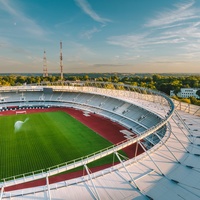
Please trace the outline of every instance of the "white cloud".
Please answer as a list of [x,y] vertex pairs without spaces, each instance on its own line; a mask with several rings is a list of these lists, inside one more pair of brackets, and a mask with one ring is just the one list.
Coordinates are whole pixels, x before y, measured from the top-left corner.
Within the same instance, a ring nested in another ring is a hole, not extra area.
[[177,7],[179,11],[180,10],[185,10],[191,7],[195,4],[195,0],[188,0],[184,2],[182,2],[175,4],[175,7]]
[[54,25],[56,27],[54,28],[59,28],[65,26],[67,25],[65,24],[68,24],[73,23],[74,19],[72,18],[70,19],[69,19],[65,21],[60,22]]
[[91,39],[94,33],[100,32],[102,30],[95,28],[97,27],[95,27],[91,29],[86,31],[81,34],[81,37],[89,39]]
[[144,39],[145,39],[148,34],[149,33],[145,33],[143,34],[139,34],[127,35],[113,36],[109,37],[107,41],[109,44],[123,46],[121,47],[134,48],[143,46]]
[[10,43],[6,37],[1,37],[0,35],[0,47],[2,48],[6,48],[10,46],[11,44]]
[[71,42],[71,44],[73,48],[74,52],[78,52],[75,54],[83,55],[81,56],[90,55],[94,55],[94,52],[86,46],[80,43],[75,42]]
[[107,41],[109,44],[116,45],[128,48],[130,48],[134,49],[147,47],[164,44],[177,44],[186,42],[184,37],[181,37],[176,34],[168,33],[169,34],[165,33],[155,34],[155,35],[150,32],[146,32],[146,33],[139,34],[125,35],[117,36],[113,36],[108,38]]
[[2,63],[6,63],[6,65],[11,65],[9,64],[14,65],[21,65],[22,63],[22,62],[9,57],[3,56],[0,57],[0,62]]
[[199,57],[198,52],[200,55],[200,48],[197,47],[200,46],[200,10],[197,10],[194,6],[196,1],[187,1],[187,3],[178,4],[174,5],[174,10],[160,11],[154,19],[148,21],[143,28],[141,33],[134,34],[130,34],[114,36],[107,38],[107,42],[110,44],[120,46],[132,51],[134,56],[139,53],[141,55],[145,55],[149,58],[153,56],[163,55],[165,54],[167,59],[170,60],[172,59],[172,55],[177,56],[177,59],[181,60],[181,56],[188,54],[189,56],[184,57],[183,60],[190,57]]
[[19,26],[23,29],[21,30],[24,31],[30,34],[30,35],[37,36],[42,36],[46,33],[45,32],[35,21],[28,17],[19,9],[18,9],[17,5],[14,4],[14,1],[6,0],[0,0],[0,9],[4,10],[6,12],[15,20],[14,24],[17,25],[18,23],[16,22],[19,22],[21,26]]
[[93,67],[109,67],[107,68],[114,67],[120,67],[125,65],[121,64],[109,64],[105,63],[101,63],[99,64],[93,64]]
[[80,65],[86,61],[84,60],[88,60],[88,58],[92,58],[96,55],[95,54],[91,49],[84,45],[80,43],[74,42],[70,41],[72,42],[68,42],[68,46],[69,50],[67,53],[66,51],[67,55],[64,59],[64,63],[73,63],[79,65]]
[[89,3],[85,0],[75,0],[75,1],[79,7],[83,10],[83,12],[90,16],[92,19],[103,24],[106,24],[106,22],[110,22],[111,20],[100,17],[92,8]]
[[[43,61],[43,58],[41,57],[28,55],[27,57],[26,55],[27,60],[31,60],[29,61],[35,64],[41,63],[42,65]],[[49,64],[49,60],[47,60],[47,66]]]
[[193,19],[198,19],[199,17],[198,12],[199,11],[194,8],[195,1],[194,0],[190,1],[187,1],[187,3],[177,4],[173,6],[175,7],[174,9],[170,9],[163,11],[159,12],[155,18],[148,21],[149,22],[144,25],[147,27],[162,27],[168,25],[174,24],[175,23]]

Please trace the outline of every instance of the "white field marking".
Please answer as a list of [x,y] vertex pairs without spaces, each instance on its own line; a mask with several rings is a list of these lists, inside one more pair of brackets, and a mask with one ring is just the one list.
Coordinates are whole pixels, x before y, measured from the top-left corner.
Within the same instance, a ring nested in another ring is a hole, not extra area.
[[127,130],[120,130],[120,132],[124,134],[124,137],[128,139],[133,137],[135,135],[133,133]]
[[19,131],[24,123],[28,121],[30,119],[28,118],[27,118],[23,121],[16,121],[14,125],[14,131],[15,133]]
[[83,113],[84,116],[89,117],[91,115],[89,113],[91,112],[85,111]]

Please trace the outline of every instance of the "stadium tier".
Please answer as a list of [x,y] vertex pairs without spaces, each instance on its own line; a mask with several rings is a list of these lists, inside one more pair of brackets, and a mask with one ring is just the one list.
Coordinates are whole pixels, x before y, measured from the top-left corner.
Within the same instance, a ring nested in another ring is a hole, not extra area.
[[[157,91],[125,85],[118,87],[114,83],[115,89],[105,89],[107,83],[87,82],[64,82],[59,86],[58,82],[49,86],[32,86],[4,87],[0,88],[0,113],[3,117],[5,113],[14,112],[18,114],[26,114],[27,110],[54,108],[68,108],[83,112],[86,117],[91,114],[103,117],[110,120],[110,123],[120,124],[125,129],[120,131],[124,138],[121,142],[117,143],[86,156],[62,163],[58,163],[54,166],[48,168],[21,174],[16,174],[11,177],[2,177],[0,185],[1,189],[1,199],[7,198],[18,199],[136,199],[200,199],[200,189],[199,185],[200,179],[199,167],[200,149],[200,137],[199,133],[200,129],[200,108],[172,101],[168,96]],[[117,163],[114,163],[105,168],[93,171],[90,169],[89,164],[102,158],[108,155],[112,155],[117,159]],[[64,180],[51,181],[51,177],[64,172],[74,169],[80,167],[83,172],[79,176]],[[133,156],[128,158],[119,153],[119,150],[123,150],[128,147],[131,147]],[[43,184],[38,185],[36,180],[43,180]],[[142,153],[137,154],[139,148]]]

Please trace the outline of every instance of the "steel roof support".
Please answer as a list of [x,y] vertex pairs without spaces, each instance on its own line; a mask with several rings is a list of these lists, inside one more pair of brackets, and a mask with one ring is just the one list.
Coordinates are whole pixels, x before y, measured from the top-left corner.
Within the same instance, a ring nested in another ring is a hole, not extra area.
[[145,149],[143,145],[139,140],[138,142],[144,151],[148,156],[153,163],[159,171],[163,177],[164,176],[165,176],[161,170],[152,158],[148,152],[149,151]]
[[88,175],[94,189],[94,192],[88,187],[92,193],[95,197],[95,199],[101,200],[100,199],[100,198],[94,183],[92,179],[91,175],[89,171],[89,169],[86,164],[84,166]]

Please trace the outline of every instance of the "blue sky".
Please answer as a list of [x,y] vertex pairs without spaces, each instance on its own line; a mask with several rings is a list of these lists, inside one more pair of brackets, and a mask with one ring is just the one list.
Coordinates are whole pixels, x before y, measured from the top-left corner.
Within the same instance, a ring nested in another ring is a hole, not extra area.
[[161,0],[0,0],[0,73],[9,73],[23,72],[27,73],[42,72],[43,66],[43,52],[46,51],[48,73],[54,73],[59,72],[59,42],[63,41],[63,59],[64,73],[84,72],[88,73],[115,72],[146,73],[200,73],[200,0],[169,0],[165,1]]

